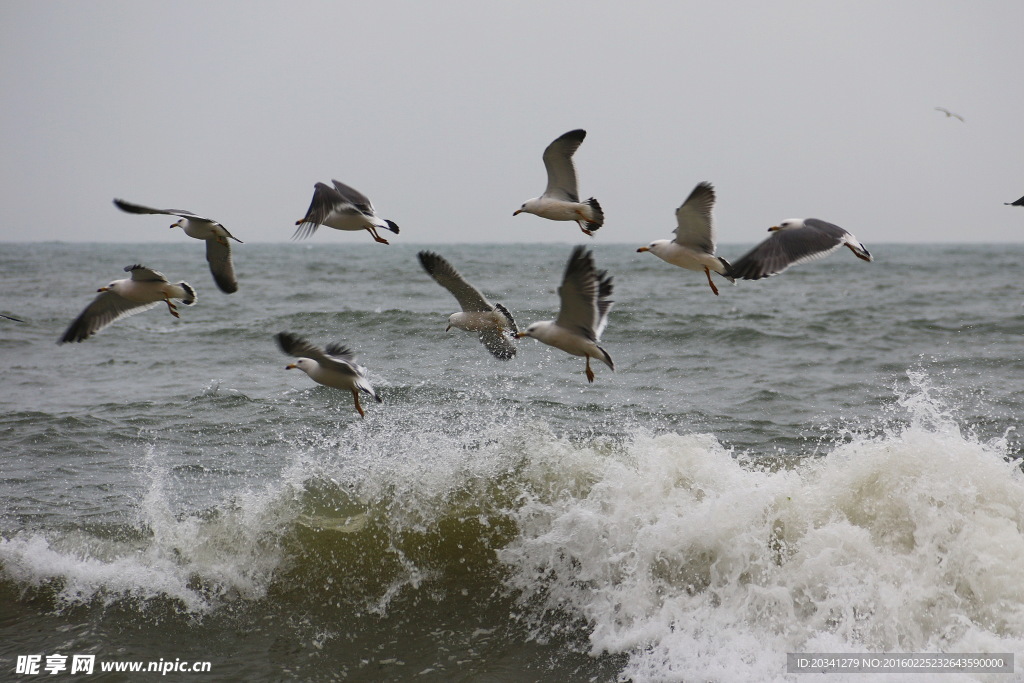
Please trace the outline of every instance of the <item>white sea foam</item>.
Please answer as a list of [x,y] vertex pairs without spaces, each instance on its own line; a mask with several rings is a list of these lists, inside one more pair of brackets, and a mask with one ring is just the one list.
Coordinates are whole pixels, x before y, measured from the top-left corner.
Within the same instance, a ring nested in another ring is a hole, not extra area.
[[999,444],[984,444],[963,433],[930,397],[926,381],[918,375],[913,392],[901,400],[910,422],[872,437],[858,437],[792,469],[765,472],[744,465],[709,435],[636,435],[624,458],[593,460],[595,482],[584,495],[535,495],[518,510],[521,535],[498,555],[513,571],[510,582],[534,611],[565,613],[587,621],[593,653],[625,653],[629,659],[622,678],[637,681],[719,680],[725,681],[785,679],[786,652],[1007,652],[1024,653],[1024,478],[1017,464],[1007,462]]

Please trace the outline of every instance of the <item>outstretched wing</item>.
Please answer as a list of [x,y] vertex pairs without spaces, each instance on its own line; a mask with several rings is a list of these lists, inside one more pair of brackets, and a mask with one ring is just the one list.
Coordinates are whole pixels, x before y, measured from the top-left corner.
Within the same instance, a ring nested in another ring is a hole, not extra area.
[[157,305],[158,302],[141,304],[128,300],[112,291],[107,291],[99,294],[70,325],[57,343],[61,344],[71,342],[82,342],[118,319],[147,310]]
[[676,212],[677,224],[674,241],[680,245],[699,250],[711,255],[715,254],[715,232],[712,216],[712,210],[716,196],[712,185],[707,182],[700,182]]
[[421,264],[425,271],[439,284],[450,292],[457,300],[464,311],[471,312],[490,311],[494,308],[482,293],[467,282],[447,260],[434,252],[428,251],[422,251],[417,254]]
[[563,134],[548,145],[543,154],[543,161],[547,171],[548,181],[543,196],[573,202],[579,202],[577,186],[577,175],[572,157],[586,136],[586,132],[580,128]]

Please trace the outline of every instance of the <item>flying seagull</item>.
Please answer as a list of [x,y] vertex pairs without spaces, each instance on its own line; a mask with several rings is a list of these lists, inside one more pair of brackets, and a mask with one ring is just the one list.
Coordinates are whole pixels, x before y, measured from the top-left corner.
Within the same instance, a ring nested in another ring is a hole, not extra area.
[[581,246],[576,246],[572,252],[565,271],[562,284],[558,291],[561,302],[558,317],[553,321],[542,321],[533,323],[523,332],[517,334],[517,338],[528,336],[573,355],[586,357],[585,371],[589,383],[594,381],[594,374],[590,366],[591,357],[598,358],[614,371],[614,364],[609,354],[598,344],[601,334],[606,326],[608,314],[613,302],[607,298],[612,294],[612,277],[596,269],[592,253]]
[[958,114],[954,113],[947,109],[942,107],[935,107],[935,110],[941,112],[945,114],[946,118],[955,118],[964,123],[964,118]]
[[586,132],[580,128],[566,133],[554,140],[543,152],[543,161],[548,175],[547,186],[543,194],[539,197],[527,200],[513,215],[525,212],[553,220],[566,221],[575,220],[585,234],[591,235],[604,224],[604,214],[597,200],[592,197],[580,203],[577,187],[577,176],[572,157],[586,136]]
[[379,236],[377,229],[386,229],[398,235],[400,227],[392,221],[378,217],[370,200],[360,192],[334,179],[332,188],[324,183],[316,183],[311,203],[304,217],[296,222],[297,227],[292,239],[299,239],[308,237],[315,233],[320,224],[339,230],[350,231],[367,230],[378,243],[389,244],[387,240]]
[[138,264],[125,267],[123,271],[131,273],[131,278],[112,281],[106,286],[98,289],[99,294],[70,325],[58,343],[81,342],[120,318],[147,310],[162,302],[166,303],[169,311],[175,318],[180,317],[171,299],[177,299],[189,307],[196,302],[196,292],[187,282],[169,283],[163,274]]
[[214,281],[222,291],[229,294],[237,291],[238,287],[233,265],[229,239],[242,243],[239,239],[234,237],[220,222],[199,216],[189,211],[172,209],[168,210],[151,208],[131,203],[121,199],[114,199],[114,204],[123,211],[135,214],[156,214],[177,216],[179,220],[171,225],[170,228],[181,227],[189,237],[205,241],[206,247],[206,256]]
[[733,282],[733,278],[729,275],[730,265],[726,260],[715,255],[715,229],[711,213],[715,200],[715,191],[709,182],[700,182],[686,200],[676,211],[677,226],[674,232],[675,236],[673,240],[657,240],[644,247],[637,248],[637,252],[650,252],[668,263],[690,270],[705,272],[709,285],[716,296],[719,292],[711,277],[712,270]]
[[859,258],[865,261],[873,261],[870,252],[849,232],[833,224],[814,218],[801,219],[790,219],[768,229],[773,234],[734,263],[730,268],[729,276],[740,279],[755,280],[781,273],[790,266],[825,257],[843,246],[847,247]]
[[290,332],[280,332],[275,337],[283,353],[296,357],[296,361],[286,366],[286,369],[299,369],[306,373],[312,380],[324,386],[351,391],[354,399],[355,407],[361,417],[365,417],[365,413],[360,403],[359,392],[365,392],[380,404],[382,400],[365,377],[365,368],[355,363],[355,354],[343,345],[336,343],[329,344],[323,349]]
[[1021,197],[1021,198],[1013,202],[1009,203],[1005,203],[1006,205],[1019,206],[1024,206],[1024,197]]
[[501,360],[509,360],[515,356],[516,348],[509,335],[513,337],[519,332],[511,313],[501,303],[491,304],[485,296],[462,277],[446,259],[431,251],[420,251],[417,256],[423,268],[435,281],[450,292],[456,299],[463,310],[449,315],[447,331],[454,327],[472,333],[478,333],[480,340],[492,355]]

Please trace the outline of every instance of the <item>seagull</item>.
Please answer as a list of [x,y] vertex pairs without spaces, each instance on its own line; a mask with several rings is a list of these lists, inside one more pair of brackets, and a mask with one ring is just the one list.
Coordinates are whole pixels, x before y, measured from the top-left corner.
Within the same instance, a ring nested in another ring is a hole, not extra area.
[[316,382],[327,387],[350,390],[353,395],[355,406],[361,417],[365,417],[365,413],[360,403],[359,391],[367,393],[379,404],[382,400],[365,377],[365,368],[355,363],[355,354],[343,345],[336,343],[328,344],[323,350],[300,336],[287,332],[281,332],[276,335],[276,339],[282,351],[286,354],[297,357],[296,363],[287,364],[286,369],[300,369]]
[[781,273],[790,266],[825,257],[843,246],[848,247],[858,258],[869,262],[873,260],[869,251],[849,232],[833,224],[814,218],[801,219],[789,219],[767,230],[774,233],[730,266],[729,276],[740,279],[755,280]]
[[1021,197],[1021,198],[1013,202],[1009,203],[1004,203],[1005,205],[1020,206],[1024,206],[1024,197]]
[[964,118],[958,114],[954,113],[947,109],[942,107],[935,107],[935,110],[941,112],[945,114],[946,118],[954,118],[958,119],[962,122],[964,122]]
[[169,312],[176,318],[180,317],[171,299],[178,299],[185,305],[192,306],[196,300],[196,292],[186,281],[171,285],[162,273],[137,264],[125,267],[123,271],[131,273],[131,278],[112,281],[106,286],[98,289],[99,294],[71,324],[58,343],[81,342],[120,318],[147,310],[162,302],[167,304]]
[[644,247],[637,248],[637,252],[650,252],[668,263],[687,269],[697,271],[703,270],[714,294],[718,296],[719,292],[711,277],[711,271],[721,274],[732,282],[736,282],[729,274],[730,265],[726,260],[715,255],[715,229],[711,214],[715,199],[714,187],[709,182],[700,182],[686,200],[676,211],[677,226],[674,232],[675,236],[673,240],[657,240]]
[[189,211],[156,209],[134,204],[121,199],[114,199],[114,204],[123,211],[135,214],[157,214],[177,216],[179,220],[171,225],[170,228],[181,227],[189,237],[205,241],[206,245],[206,256],[214,281],[222,291],[229,294],[237,291],[238,287],[233,266],[229,238],[241,243],[239,239],[234,237],[220,222],[199,216]]
[[554,140],[544,151],[543,160],[548,176],[547,186],[544,193],[539,197],[527,200],[513,215],[525,212],[553,220],[575,220],[584,233],[591,235],[604,224],[604,214],[597,200],[592,197],[580,203],[577,187],[577,177],[572,157],[586,136],[586,131],[578,129],[566,133]]
[[501,360],[509,360],[515,356],[516,349],[506,331],[510,332],[513,337],[519,332],[511,313],[501,303],[491,304],[481,292],[467,282],[446,259],[431,251],[419,251],[418,257],[423,268],[436,282],[449,291],[458,301],[463,310],[449,316],[446,332],[453,327],[469,332],[478,332],[480,340],[492,355]]
[[573,355],[586,357],[585,372],[589,383],[594,382],[594,374],[590,366],[591,357],[598,358],[614,372],[614,364],[609,354],[597,344],[607,323],[607,317],[613,302],[607,298],[612,294],[612,277],[607,275],[606,271],[597,271],[592,253],[581,246],[576,246],[572,252],[567,264],[562,284],[558,291],[561,301],[560,311],[556,320],[535,322],[523,332],[517,334],[517,339],[528,336]]
[[386,229],[398,235],[400,227],[392,221],[378,217],[371,202],[364,194],[336,180],[332,180],[334,188],[322,183],[316,183],[311,203],[304,217],[295,223],[298,227],[292,239],[299,239],[311,236],[321,224],[335,229],[349,231],[367,230],[378,243],[389,244],[387,240],[378,235],[377,228]]

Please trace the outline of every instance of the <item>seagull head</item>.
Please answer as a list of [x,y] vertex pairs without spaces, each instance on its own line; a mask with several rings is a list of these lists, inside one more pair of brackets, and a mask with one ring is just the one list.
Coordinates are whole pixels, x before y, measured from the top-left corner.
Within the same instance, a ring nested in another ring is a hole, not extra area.
[[526,201],[519,209],[513,212],[513,216],[517,215],[521,213],[536,213],[536,204],[539,198],[535,198]]
[[313,367],[317,365],[316,362],[311,359],[305,358],[299,358],[293,363],[286,365],[284,369],[300,369],[308,374]]
[[649,252],[657,254],[659,249],[664,245],[670,242],[669,240],[656,240],[648,245],[641,247],[636,250],[638,253]]
[[784,230],[801,228],[805,226],[804,219],[786,219],[778,224],[769,228],[768,231],[771,232]]

